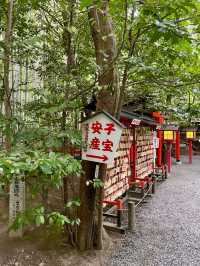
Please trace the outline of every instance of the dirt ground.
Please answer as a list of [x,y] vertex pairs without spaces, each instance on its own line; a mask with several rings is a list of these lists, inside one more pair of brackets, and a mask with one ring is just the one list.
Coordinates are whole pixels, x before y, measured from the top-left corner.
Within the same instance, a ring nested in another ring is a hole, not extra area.
[[121,235],[112,233],[107,238],[104,244],[104,250],[100,251],[81,252],[77,251],[66,245],[53,241],[49,242],[37,236],[35,232],[31,234],[24,235],[23,239],[9,239],[8,237],[7,228],[4,223],[0,222],[0,266],[55,266],[98,266],[105,265],[105,259],[109,256],[116,246],[120,243]]
[[[41,229],[34,231],[30,231],[24,234],[23,239],[12,239],[8,237],[7,227],[8,221],[8,200],[0,196],[0,266],[60,266],[97,266],[104,265],[104,261],[110,254],[113,250],[117,243],[120,242],[121,236],[120,234],[115,234],[113,233],[106,236],[106,240],[104,242],[104,249],[101,251],[93,251],[81,253],[75,250],[70,246],[63,243],[64,241],[60,240],[60,238],[49,238],[46,233]],[[54,201],[57,202],[57,199]]]

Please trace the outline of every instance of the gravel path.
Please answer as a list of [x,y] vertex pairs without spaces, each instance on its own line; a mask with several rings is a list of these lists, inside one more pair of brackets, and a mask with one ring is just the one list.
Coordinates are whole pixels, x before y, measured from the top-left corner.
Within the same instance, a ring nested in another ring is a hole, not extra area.
[[167,181],[159,185],[155,195],[148,203],[143,205],[137,212],[137,227],[135,233],[128,233],[125,237],[121,248],[112,256],[107,264],[109,266],[156,266],[200,266],[200,157],[195,155],[192,166],[186,163],[179,165],[174,165],[172,174]]

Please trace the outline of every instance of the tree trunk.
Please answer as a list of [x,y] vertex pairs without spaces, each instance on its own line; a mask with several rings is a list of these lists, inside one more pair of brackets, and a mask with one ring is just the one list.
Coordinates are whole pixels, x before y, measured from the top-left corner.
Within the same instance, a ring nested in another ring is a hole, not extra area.
[[81,221],[78,234],[78,245],[80,250],[82,251],[90,249],[94,248],[93,247],[94,241],[94,237],[95,215],[96,193],[96,192],[94,188],[91,184],[87,186],[87,184],[90,180],[94,179],[94,175],[96,166],[96,164],[92,162],[83,161],[83,167],[84,173],[81,178],[80,191],[80,197],[81,205],[79,215],[80,221]]
[[11,52],[13,28],[13,14],[14,2],[15,1],[11,0],[7,2],[7,14],[6,29],[4,43],[4,75],[3,79],[4,97],[4,106],[5,110],[6,126],[5,145],[5,149],[10,152],[11,146],[11,120],[12,116],[11,99],[11,91],[9,79],[9,75],[11,59]]
[[[117,54],[116,38],[115,37],[111,18],[109,14],[109,1],[107,0],[102,2],[101,6],[97,8],[94,0],[94,5],[88,9],[88,13],[92,36],[94,44],[97,65],[99,66],[98,82],[102,89],[99,93],[97,99],[97,110],[105,110],[115,116],[117,115],[120,91],[118,70],[114,62]],[[82,250],[90,249],[96,244],[98,249],[102,249],[102,240],[103,214],[102,201],[104,198],[104,189],[99,189],[97,192],[92,188],[86,188],[86,181],[94,178],[95,174],[95,164],[90,162],[85,161],[83,167],[85,173],[81,181],[81,206],[80,213],[81,225],[79,229],[79,248]],[[99,178],[104,182],[106,173],[106,165],[101,165],[100,168]],[[98,200],[98,224],[94,226],[96,210],[95,210],[97,203],[94,202],[96,197]]]
[[117,55],[117,48],[116,39],[113,28],[112,20],[109,14],[109,0],[103,0],[101,6],[102,7],[93,6],[89,8],[89,12],[88,12],[90,23],[91,31],[95,49],[96,59],[97,64],[99,67],[99,76],[98,78],[99,84],[102,88],[98,96],[97,109],[101,110],[104,109],[116,117],[119,103],[120,92],[119,79],[119,75],[118,70],[115,63],[115,58]]
[[[65,53],[67,60],[67,75],[73,75],[73,72],[72,72],[75,67],[75,51],[73,41],[73,35],[71,31],[70,30],[74,24],[75,20],[75,10],[76,0],[68,0],[67,3],[67,7],[62,13],[64,25],[63,30],[63,45],[65,52]],[[71,200],[71,197],[76,197],[74,196],[72,191],[70,191],[70,179],[74,178],[73,177],[69,177],[67,176],[63,178],[63,194],[64,204],[65,204]],[[74,246],[76,245],[77,237],[76,226],[67,225],[66,230],[68,234],[68,239],[70,243]],[[76,218],[76,210],[70,208],[66,208],[65,210],[65,214],[69,217],[73,219]],[[64,131],[66,130],[67,112],[66,110],[63,110],[62,115],[62,130]],[[64,152],[68,151],[69,147],[69,144],[66,138],[64,138],[63,146],[63,150]],[[66,102],[68,99],[68,90],[66,90],[65,97]],[[75,192],[75,188],[71,189]],[[68,85],[70,88],[70,81]]]

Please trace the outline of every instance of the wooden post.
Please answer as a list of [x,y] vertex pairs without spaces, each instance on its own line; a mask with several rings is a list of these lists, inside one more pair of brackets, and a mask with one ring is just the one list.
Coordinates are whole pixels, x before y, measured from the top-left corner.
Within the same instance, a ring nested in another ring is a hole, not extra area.
[[[103,204],[102,202],[104,198],[104,187],[100,187],[102,188],[99,188],[98,195],[99,196],[98,199],[99,202],[97,203],[98,205],[98,209],[97,214],[98,218],[97,231],[97,249],[100,250],[103,248]],[[97,164],[96,167],[95,174],[95,178],[97,178],[101,179],[102,182],[104,182],[106,173],[107,166],[104,164]]]
[[192,140],[190,139],[188,140],[189,148],[189,164],[192,164],[192,154],[193,156],[192,152],[193,154],[192,145]]
[[167,166],[165,164],[163,167],[164,171],[164,176],[166,180],[168,177]]
[[121,227],[122,211],[119,209],[117,211],[117,227]]
[[154,176],[152,186],[152,194],[155,194],[156,190],[156,178]]
[[117,227],[119,227],[119,229],[122,225],[122,214],[123,204],[122,200],[119,199],[117,202]]
[[134,230],[136,226],[136,216],[135,212],[136,208],[135,207],[135,203],[133,202],[128,202],[128,228],[130,231],[134,231]]

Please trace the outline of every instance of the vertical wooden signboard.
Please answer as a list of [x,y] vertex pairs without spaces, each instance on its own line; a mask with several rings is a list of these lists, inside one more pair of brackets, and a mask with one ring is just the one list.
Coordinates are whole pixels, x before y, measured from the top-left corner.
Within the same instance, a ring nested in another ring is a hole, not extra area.
[[[9,223],[12,224],[18,214],[25,211],[25,182],[16,178],[12,181],[12,182],[10,186],[9,205]],[[16,231],[10,231],[9,236],[12,237],[22,237],[23,233],[22,229],[20,229]]]
[[156,163],[157,150],[159,147],[159,138],[157,136],[157,132],[155,131],[153,131],[153,151],[154,149],[153,164],[154,169],[155,171]]

